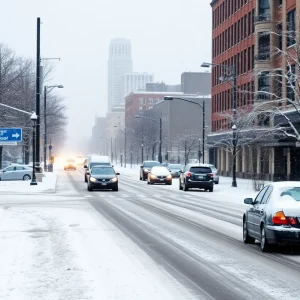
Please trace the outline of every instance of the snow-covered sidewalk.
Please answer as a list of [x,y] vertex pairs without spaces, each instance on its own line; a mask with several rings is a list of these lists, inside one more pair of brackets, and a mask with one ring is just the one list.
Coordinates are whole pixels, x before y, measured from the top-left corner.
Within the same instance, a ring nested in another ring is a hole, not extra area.
[[26,194],[47,193],[54,193],[55,191],[57,176],[56,172],[45,172],[44,175],[46,175],[42,178],[42,182],[38,182],[38,184],[36,185],[31,186],[29,181],[0,181],[0,193],[4,192],[5,193]]

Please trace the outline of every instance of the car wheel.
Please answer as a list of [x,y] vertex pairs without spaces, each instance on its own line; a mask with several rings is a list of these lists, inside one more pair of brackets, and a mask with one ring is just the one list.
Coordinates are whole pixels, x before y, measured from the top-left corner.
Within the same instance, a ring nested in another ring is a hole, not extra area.
[[250,236],[249,236],[248,232],[247,223],[244,217],[243,224],[243,242],[246,244],[254,244],[255,242],[255,238],[254,238]]
[[150,183],[147,179],[147,183],[149,186]]
[[87,184],[88,180],[87,182],[87,177],[85,175],[85,181]]
[[215,184],[219,184],[219,181],[216,181]]
[[268,242],[266,235],[265,227],[264,224],[261,227],[261,238],[260,240],[261,244],[261,248],[262,252],[269,252],[271,249],[271,247],[269,243]]
[[213,187],[208,189],[210,191],[208,192],[213,192]]
[[179,180],[179,190],[183,190],[182,186]]
[[184,191],[188,191],[189,189],[185,183],[184,184],[183,189]]
[[23,176],[23,180],[26,181],[30,180],[31,178],[31,176],[27,174]]
[[93,189],[88,183],[87,188],[88,191],[93,191]]

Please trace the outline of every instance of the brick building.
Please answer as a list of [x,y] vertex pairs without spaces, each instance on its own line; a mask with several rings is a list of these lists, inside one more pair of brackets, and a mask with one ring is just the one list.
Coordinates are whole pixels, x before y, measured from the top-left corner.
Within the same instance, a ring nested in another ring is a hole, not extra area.
[[[294,99],[293,88],[286,83],[285,76],[289,73],[300,75],[296,65],[291,62],[289,66],[283,53],[289,53],[294,45],[298,46],[297,32],[300,27],[299,21],[300,11],[300,2],[295,0],[239,0],[235,1],[215,0],[211,2],[213,20],[212,43],[212,64],[237,65],[237,108],[245,108],[250,111],[255,107],[266,107],[266,103],[276,99]],[[253,147],[241,147],[238,152],[237,159],[237,174],[241,177],[250,177],[254,173],[259,174],[264,178],[269,180],[300,179],[300,162],[296,162],[300,154],[295,140],[279,139],[274,136],[269,140],[260,141]],[[230,132],[232,124],[221,117],[227,112],[232,113],[232,97],[233,93],[232,82],[222,82],[218,79],[224,76],[224,68],[215,65],[212,69],[212,134],[207,138],[211,143],[222,138],[222,133]],[[212,149],[210,159],[218,166],[221,173],[225,175],[231,175],[232,156],[227,150],[220,147]],[[274,103],[269,105],[277,105],[286,114],[293,115],[293,111],[288,104],[281,101],[280,105]],[[294,117],[295,124],[300,126],[299,121]],[[274,119],[275,125],[280,121]],[[272,127],[272,123],[266,126]]]

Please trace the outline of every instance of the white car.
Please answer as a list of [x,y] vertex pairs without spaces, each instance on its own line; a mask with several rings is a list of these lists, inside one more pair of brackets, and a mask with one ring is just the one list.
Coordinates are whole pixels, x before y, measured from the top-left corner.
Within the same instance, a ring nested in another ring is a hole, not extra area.
[[210,167],[212,171],[213,175],[213,180],[215,184],[219,184],[219,175],[218,170],[214,165],[210,164],[199,164],[202,166]]
[[12,180],[24,180],[26,181],[31,179],[32,177],[32,168],[28,167],[29,166],[13,164],[1,170],[0,171],[0,179],[1,181]]

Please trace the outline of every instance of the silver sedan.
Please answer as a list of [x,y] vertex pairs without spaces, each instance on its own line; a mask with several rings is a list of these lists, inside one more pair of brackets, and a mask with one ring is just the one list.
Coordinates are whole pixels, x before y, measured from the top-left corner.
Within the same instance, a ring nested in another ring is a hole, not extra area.
[[0,171],[0,180],[26,180],[30,180],[32,176],[32,168],[22,165],[11,165],[1,170]]

